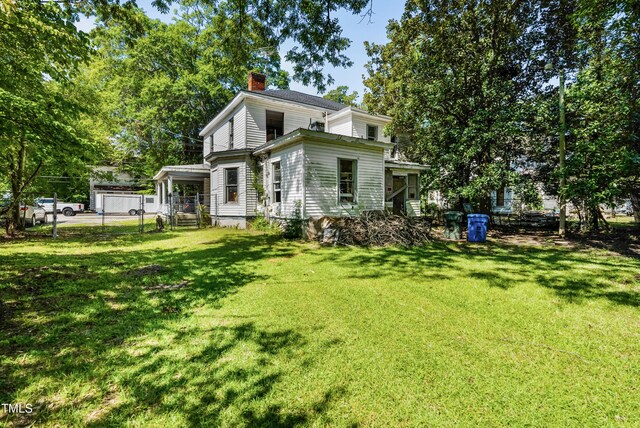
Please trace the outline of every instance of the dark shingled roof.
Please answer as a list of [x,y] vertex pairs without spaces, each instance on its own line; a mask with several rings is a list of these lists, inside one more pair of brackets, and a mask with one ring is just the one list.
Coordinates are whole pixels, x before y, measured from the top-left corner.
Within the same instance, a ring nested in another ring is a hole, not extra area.
[[254,93],[280,99],[313,106],[322,108],[324,109],[338,111],[348,106],[320,97],[315,96],[292,90],[266,90],[264,91],[255,91]]

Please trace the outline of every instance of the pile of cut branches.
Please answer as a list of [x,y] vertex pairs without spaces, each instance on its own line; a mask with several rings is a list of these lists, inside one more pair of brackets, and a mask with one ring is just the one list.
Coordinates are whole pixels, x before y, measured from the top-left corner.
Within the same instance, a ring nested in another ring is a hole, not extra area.
[[324,244],[363,246],[383,246],[394,245],[406,247],[421,245],[432,240],[431,231],[431,219],[393,215],[378,211],[368,211],[356,217],[324,218],[322,222],[326,225],[319,237]]

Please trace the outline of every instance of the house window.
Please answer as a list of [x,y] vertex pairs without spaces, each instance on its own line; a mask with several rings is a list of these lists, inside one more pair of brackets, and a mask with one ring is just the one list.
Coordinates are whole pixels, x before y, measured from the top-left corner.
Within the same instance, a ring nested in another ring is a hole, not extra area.
[[339,186],[338,190],[340,203],[357,203],[356,196],[356,190],[357,182],[356,184],[357,170],[357,161],[355,160],[339,159],[338,164],[339,169],[338,173],[339,181]]
[[225,203],[238,203],[238,168],[229,168],[224,170],[225,188]]
[[213,134],[208,137],[208,141],[209,151],[210,153],[214,151],[214,138]]
[[377,140],[378,136],[378,127],[373,125],[367,125],[367,139],[370,140]]
[[266,140],[267,142],[282,136],[284,133],[284,113],[266,110]]
[[233,149],[234,147],[234,120],[235,119],[231,118],[228,123],[229,127],[229,150]]
[[418,186],[418,175],[416,174],[408,174],[408,183],[407,187],[408,195],[408,199],[419,199]]
[[280,162],[274,162],[272,165],[272,181],[273,197],[272,199],[275,204],[281,202],[281,166]]
[[499,189],[498,189],[496,193],[496,206],[504,206],[505,204],[505,188],[503,187]]

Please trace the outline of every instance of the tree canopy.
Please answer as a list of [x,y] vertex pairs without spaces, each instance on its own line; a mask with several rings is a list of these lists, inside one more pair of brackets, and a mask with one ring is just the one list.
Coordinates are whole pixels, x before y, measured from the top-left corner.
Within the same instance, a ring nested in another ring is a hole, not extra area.
[[327,92],[323,97],[330,100],[349,106],[357,107],[360,105],[357,103],[358,93],[357,91],[350,92],[352,94],[348,94],[349,90],[348,86],[343,85],[338,87]]
[[0,169],[3,179],[10,187],[12,202],[2,210],[10,212],[6,227],[11,232],[19,223],[19,206],[24,192],[44,168],[63,159],[68,170],[81,170],[96,153],[97,148],[75,124],[85,110],[72,81],[79,64],[89,56],[87,35],[76,30],[71,15],[56,3],[26,0],[18,3],[5,3],[0,14],[0,43],[5,51],[0,57]]
[[[599,203],[614,204],[622,198],[631,198],[640,213],[638,123],[640,117],[638,100],[640,45],[639,9],[634,2],[621,0],[602,3],[591,0],[540,0],[535,2],[415,0],[407,2],[401,21],[391,21],[388,27],[389,44],[381,45],[368,44],[369,62],[365,103],[371,110],[393,116],[389,131],[396,135],[407,134],[412,142],[405,149],[411,159],[429,164],[427,188],[440,190],[454,206],[465,200],[476,201],[481,209],[489,209],[488,197],[491,191],[506,186],[512,187],[531,206],[535,206],[536,188],[543,188],[550,194],[565,194],[589,221],[597,217]],[[558,95],[557,76],[561,73],[567,74],[567,162],[563,171],[558,168]],[[557,187],[561,175],[568,177],[565,189]],[[597,226],[597,220],[582,223]]]

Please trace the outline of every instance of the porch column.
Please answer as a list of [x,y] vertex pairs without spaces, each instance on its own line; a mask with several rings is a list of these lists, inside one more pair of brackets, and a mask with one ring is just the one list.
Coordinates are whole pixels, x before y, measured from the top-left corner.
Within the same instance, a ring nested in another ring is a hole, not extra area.
[[165,183],[163,180],[161,183],[160,202],[161,204],[165,204],[166,202],[166,195],[165,191],[166,191],[165,187]]

